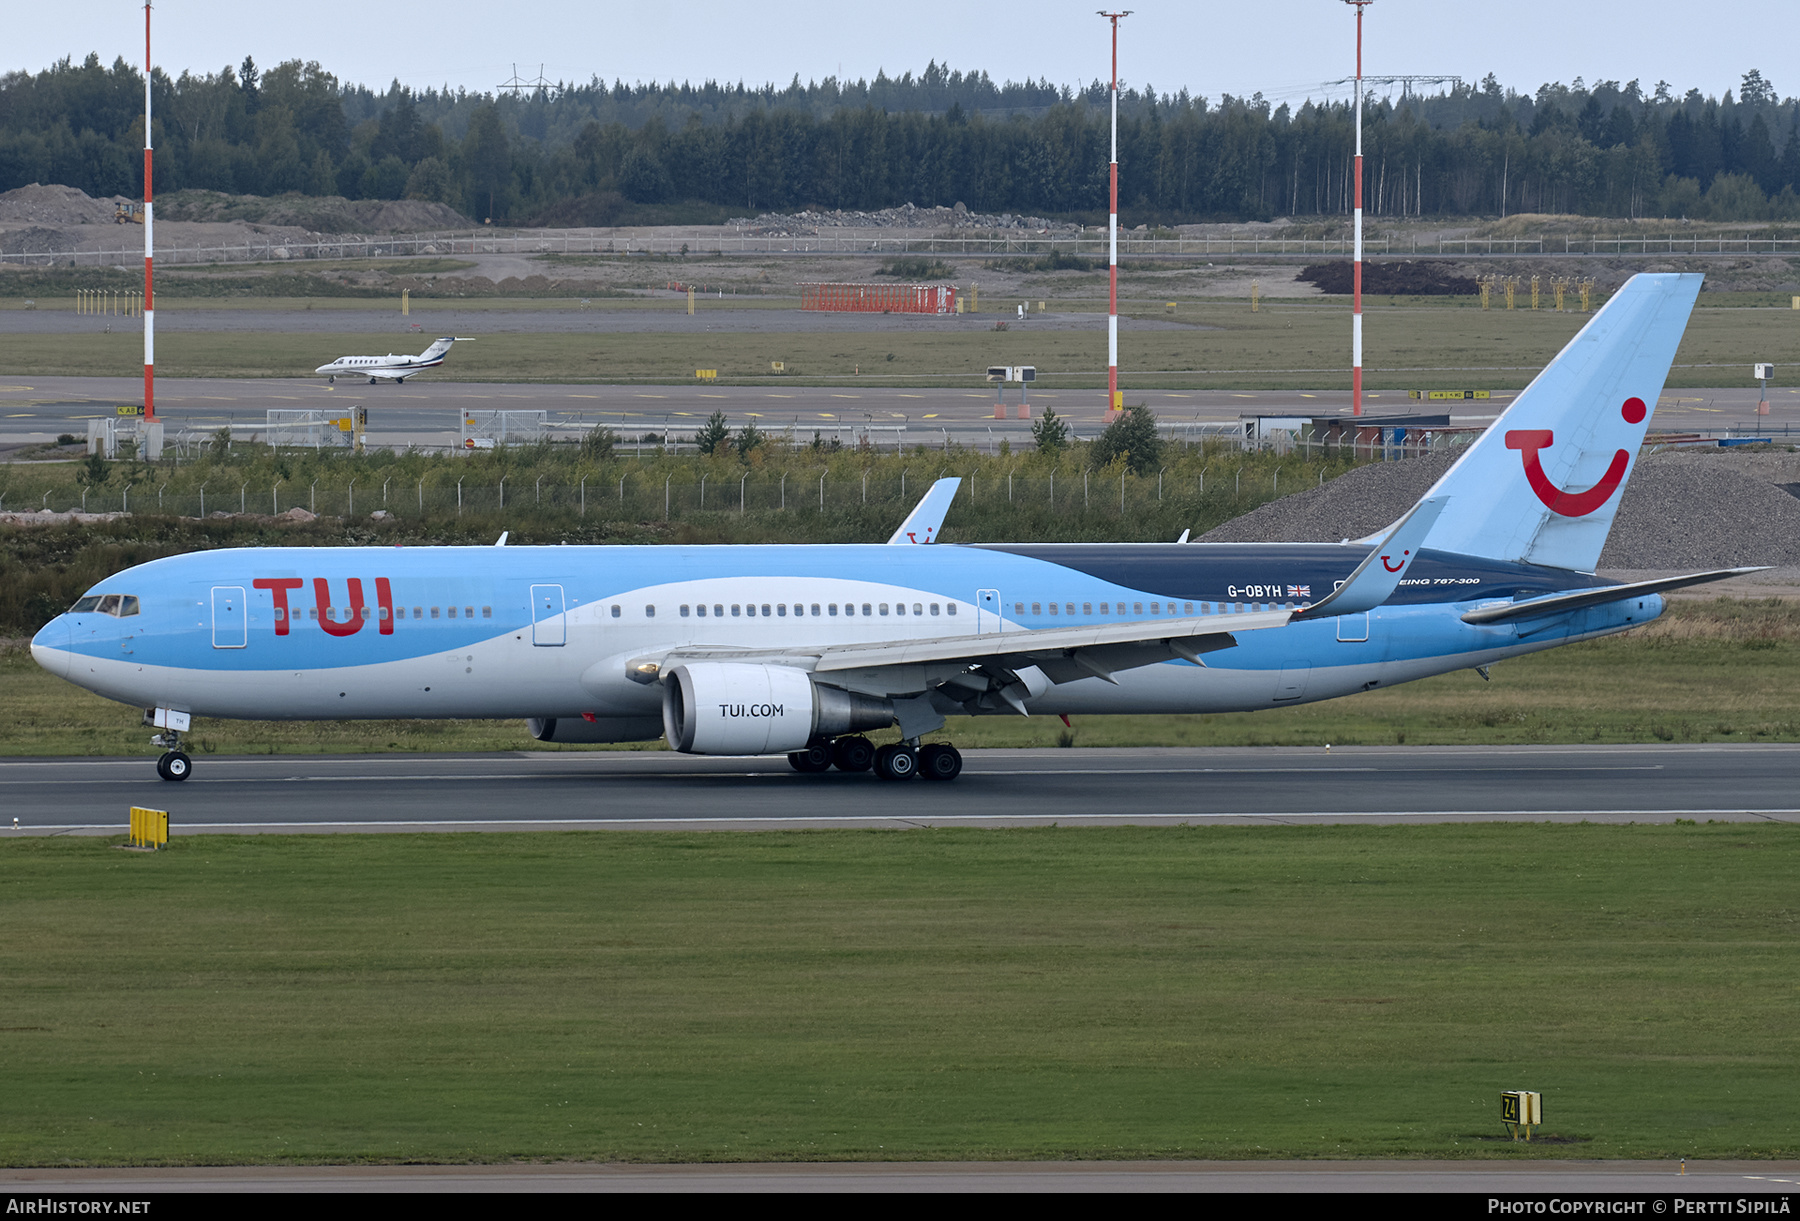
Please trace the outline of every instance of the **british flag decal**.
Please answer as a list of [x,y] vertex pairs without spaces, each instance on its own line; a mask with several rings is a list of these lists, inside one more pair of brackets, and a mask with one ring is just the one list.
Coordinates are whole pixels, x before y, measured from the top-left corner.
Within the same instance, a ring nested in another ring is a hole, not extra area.
[[1290,584],[1287,587],[1287,598],[1311,598],[1311,593],[1310,584],[1304,585],[1294,585]]

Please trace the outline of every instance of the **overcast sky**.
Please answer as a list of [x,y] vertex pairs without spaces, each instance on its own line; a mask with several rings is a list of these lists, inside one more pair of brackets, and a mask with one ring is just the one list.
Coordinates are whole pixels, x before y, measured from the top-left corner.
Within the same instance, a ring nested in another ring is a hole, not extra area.
[[[632,5],[554,0],[387,2],[315,0],[296,6],[249,5],[240,0],[160,0],[155,9],[155,63],[172,75],[236,65],[248,54],[265,67],[288,59],[316,60],[343,81],[381,88],[389,82],[489,91],[514,75],[585,82],[591,78],[764,83],[919,71],[931,59],[961,70],[985,69],[993,78],[1079,83],[1109,74],[1107,23],[1087,4],[1049,0],[1011,5],[954,0],[909,0],[881,5],[772,0],[674,0]],[[1504,6],[1462,0],[1374,0],[1365,17],[1365,72],[1372,74],[1455,74],[1474,82],[1491,71],[1506,85],[1528,92],[1547,81],[1641,79],[1647,93],[1658,79],[1715,96],[1758,67],[1784,97],[1800,94],[1800,71],[1775,50],[1791,46],[1799,26],[1794,0],[1726,0],[1716,9],[1657,0],[1516,0]],[[1207,95],[1263,93],[1277,102],[1322,95],[1321,83],[1354,74],[1355,19],[1344,0],[1263,0],[1256,4],[1193,3],[1143,3],[1121,24],[1120,75],[1129,84]],[[18,1],[7,18],[3,70],[38,70],[65,56],[142,61],[143,9],[120,0],[86,0],[72,8]]]

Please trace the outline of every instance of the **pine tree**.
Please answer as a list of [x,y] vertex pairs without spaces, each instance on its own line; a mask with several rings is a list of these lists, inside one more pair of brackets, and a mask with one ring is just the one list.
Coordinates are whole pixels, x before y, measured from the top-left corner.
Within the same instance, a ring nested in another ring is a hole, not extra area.
[[701,454],[711,455],[718,451],[720,446],[727,443],[730,434],[723,411],[715,411],[696,434],[696,445]]

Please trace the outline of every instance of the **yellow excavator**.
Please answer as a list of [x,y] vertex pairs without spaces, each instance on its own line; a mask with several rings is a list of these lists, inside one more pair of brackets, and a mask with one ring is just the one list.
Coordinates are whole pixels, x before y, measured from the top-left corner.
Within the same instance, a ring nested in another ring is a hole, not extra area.
[[120,202],[115,205],[115,215],[114,219],[116,224],[142,224],[144,220],[143,205],[139,203]]

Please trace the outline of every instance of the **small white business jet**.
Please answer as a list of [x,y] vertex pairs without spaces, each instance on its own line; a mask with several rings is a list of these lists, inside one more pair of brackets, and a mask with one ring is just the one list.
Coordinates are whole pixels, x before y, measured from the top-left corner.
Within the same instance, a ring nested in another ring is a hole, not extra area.
[[371,385],[382,379],[401,383],[418,372],[440,366],[453,343],[473,341],[465,337],[443,337],[436,340],[423,352],[415,356],[391,354],[384,356],[344,356],[317,368],[315,372],[333,383],[338,375],[367,377]]

